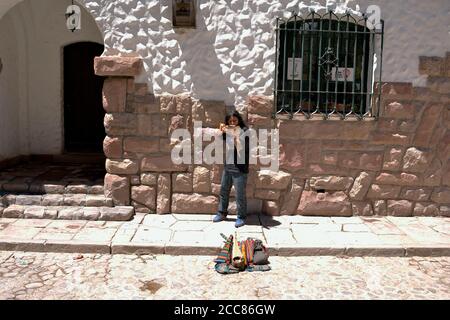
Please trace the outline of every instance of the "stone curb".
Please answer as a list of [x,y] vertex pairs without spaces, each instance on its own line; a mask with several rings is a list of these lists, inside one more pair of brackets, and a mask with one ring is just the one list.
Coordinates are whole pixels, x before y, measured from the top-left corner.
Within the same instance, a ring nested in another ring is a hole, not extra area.
[[343,255],[345,251],[345,247],[333,246],[324,247],[316,246],[301,246],[299,245],[297,246],[290,245],[285,247],[277,247],[269,248],[269,255],[276,256],[283,256],[287,257],[292,256],[334,256]]
[[47,252],[70,253],[96,253],[111,254],[111,249],[110,242],[75,241],[63,241],[47,240],[44,245],[45,251]]
[[141,243],[119,242],[113,242],[111,245],[111,254],[136,254],[140,255],[151,254],[165,254],[164,248],[164,244]]
[[7,240],[0,240],[0,250],[9,251],[23,251],[40,252],[44,252],[46,251],[45,246],[45,241],[47,240],[33,240],[13,239],[9,239]]
[[[7,239],[8,240],[0,240],[0,250],[7,251],[53,252],[62,253],[90,253],[113,254],[137,254],[141,255],[148,254],[187,255],[201,255],[216,256],[221,248],[217,246],[209,246],[201,244],[183,244],[170,242],[166,243],[148,243],[114,242],[72,241]],[[429,256],[450,256],[450,245],[437,245],[423,246],[417,245],[404,247],[392,245],[364,245],[342,246],[300,246],[290,245],[285,247],[275,246],[269,248],[269,255],[289,257],[298,256],[344,256],[361,257],[365,256],[392,257]]]
[[378,246],[362,246],[346,247],[344,255],[351,256],[356,256],[360,257],[365,256],[370,256],[399,257],[406,256],[406,249],[402,247],[398,246],[393,246],[382,245]]
[[429,247],[427,246],[413,245],[415,246],[407,247],[406,250],[406,256],[450,256],[450,246],[446,245],[434,245]]
[[188,244],[172,243],[168,242],[165,247],[165,254],[172,255],[211,255],[213,256],[218,254],[220,250],[220,247],[206,246],[199,244]]
[[111,252],[109,242],[93,242],[71,241],[40,240],[10,239],[12,240],[0,240],[0,250],[9,251],[19,251],[42,252],[72,253],[105,253],[110,254]]

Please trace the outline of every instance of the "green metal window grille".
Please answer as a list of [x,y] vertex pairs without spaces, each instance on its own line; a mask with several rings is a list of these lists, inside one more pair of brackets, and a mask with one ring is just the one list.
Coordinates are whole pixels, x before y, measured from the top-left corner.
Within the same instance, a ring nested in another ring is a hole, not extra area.
[[315,115],[322,116],[325,120],[335,115],[341,119],[355,118],[360,120],[369,117],[378,118],[381,90],[381,79],[384,23],[381,19],[381,28],[369,28],[368,17],[364,14],[360,17],[355,17],[348,13],[339,16],[331,11],[321,15],[313,11],[303,18],[295,13],[287,20],[276,18],[276,46],[277,50],[275,68],[274,115],[287,114],[291,119],[296,114],[302,115],[309,119]]

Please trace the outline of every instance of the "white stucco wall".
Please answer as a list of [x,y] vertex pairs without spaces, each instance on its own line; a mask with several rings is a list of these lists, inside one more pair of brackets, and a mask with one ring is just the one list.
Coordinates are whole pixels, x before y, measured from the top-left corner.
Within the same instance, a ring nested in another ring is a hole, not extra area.
[[[165,92],[169,93],[190,92],[197,98],[226,100],[227,104],[242,105],[248,95],[253,93],[272,94],[274,61],[274,19],[294,10],[304,12],[310,7],[317,9],[323,8],[327,1],[271,0],[198,0],[197,29],[187,30],[183,33],[175,32],[171,23],[171,0],[125,0],[107,1],[81,0],[96,18],[105,35],[106,54],[132,54],[136,52],[144,58],[147,74],[142,76],[140,80],[147,81],[154,92],[160,94]],[[432,55],[443,56],[450,48],[450,0],[406,0],[402,1],[382,0],[329,0],[327,4],[333,4],[342,10],[347,7],[354,10],[358,5],[363,12],[370,5],[379,5],[385,24],[385,38],[383,68],[383,81],[393,81],[412,82],[417,85],[424,85],[424,78],[418,75],[418,56],[423,55]]]
[[6,27],[11,27],[12,21],[7,18],[0,20],[0,57],[3,66],[0,75],[0,160],[12,156],[17,156],[21,151],[16,139],[19,135],[19,119],[18,106],[19,102],[18,87],[18,73],[17,75],[18,62],[16,58],[17,52],[17,46],[16,37],[11,37],[11,29]]
[[[7,158],[22,154],[61,154],[63,146],[63,47],[68,44],[81,41],[103,42],[102,35],[93,18],[83,9],[83,27],[80,32],[72,33],[65,28],[65,13],[67,6],[67,2],[58,0],[27,0],[21,2],[16,0],[17,5],[11,8],[0,20],[0,56],[3,61],[5,72],[0,75],[0,159]],[[5,50],[10,53],[4,55]]]

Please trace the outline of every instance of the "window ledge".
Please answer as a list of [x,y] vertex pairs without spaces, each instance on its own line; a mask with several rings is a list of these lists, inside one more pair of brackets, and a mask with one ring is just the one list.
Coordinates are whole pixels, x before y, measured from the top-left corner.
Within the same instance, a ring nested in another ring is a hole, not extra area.
[[292,117],[294,118],[291,118],[289,114],[276,114],[275,119],[283,120],[304,121],[335,121],[358,122],[370,122],[375,121],[378,119],[376,117],[372,116],[367,116],[361,119],[353,115],[346,116],[345,119],[342,119],[341,116],[334,114],[330,115],[327,119],[324,119],[324,115],[318,114],[311,115],[309,119],[304,115],[302,114],[297,114]]

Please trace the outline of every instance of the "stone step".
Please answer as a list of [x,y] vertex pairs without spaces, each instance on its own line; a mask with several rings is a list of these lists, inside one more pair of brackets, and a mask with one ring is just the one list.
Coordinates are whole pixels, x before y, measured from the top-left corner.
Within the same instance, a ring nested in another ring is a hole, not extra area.
[[9,181],[0,179],[0,191],[7,193],[16,193],[43,194],[93,194],[100,195],[104,194],[104,188],[103,184],[94,184],[94,185],[79,183],[65,183],[55,182],[43,183],[29,182],[26,177],[22,179],[14,179]]
[[128,206],[106,207],[102,206],[98,207],[86,206],[48,206],[26,205],[20,205],[14,204],[6,207],[0,206],[0,217],[5,218],[39,219],[49,219],[72,220],[92,220],[115,221],[127,221],[131,219],[135,212],[133,206]]
[[113,207],[113,200],[102,195],[92,194],[82,194],[49,194],[39,195],[17,194],[6,194],[0,197],[0,202],[3,206],[20,205],[24,205],[29,206],[33,205],[38,206],[76,206],[99,207]]

